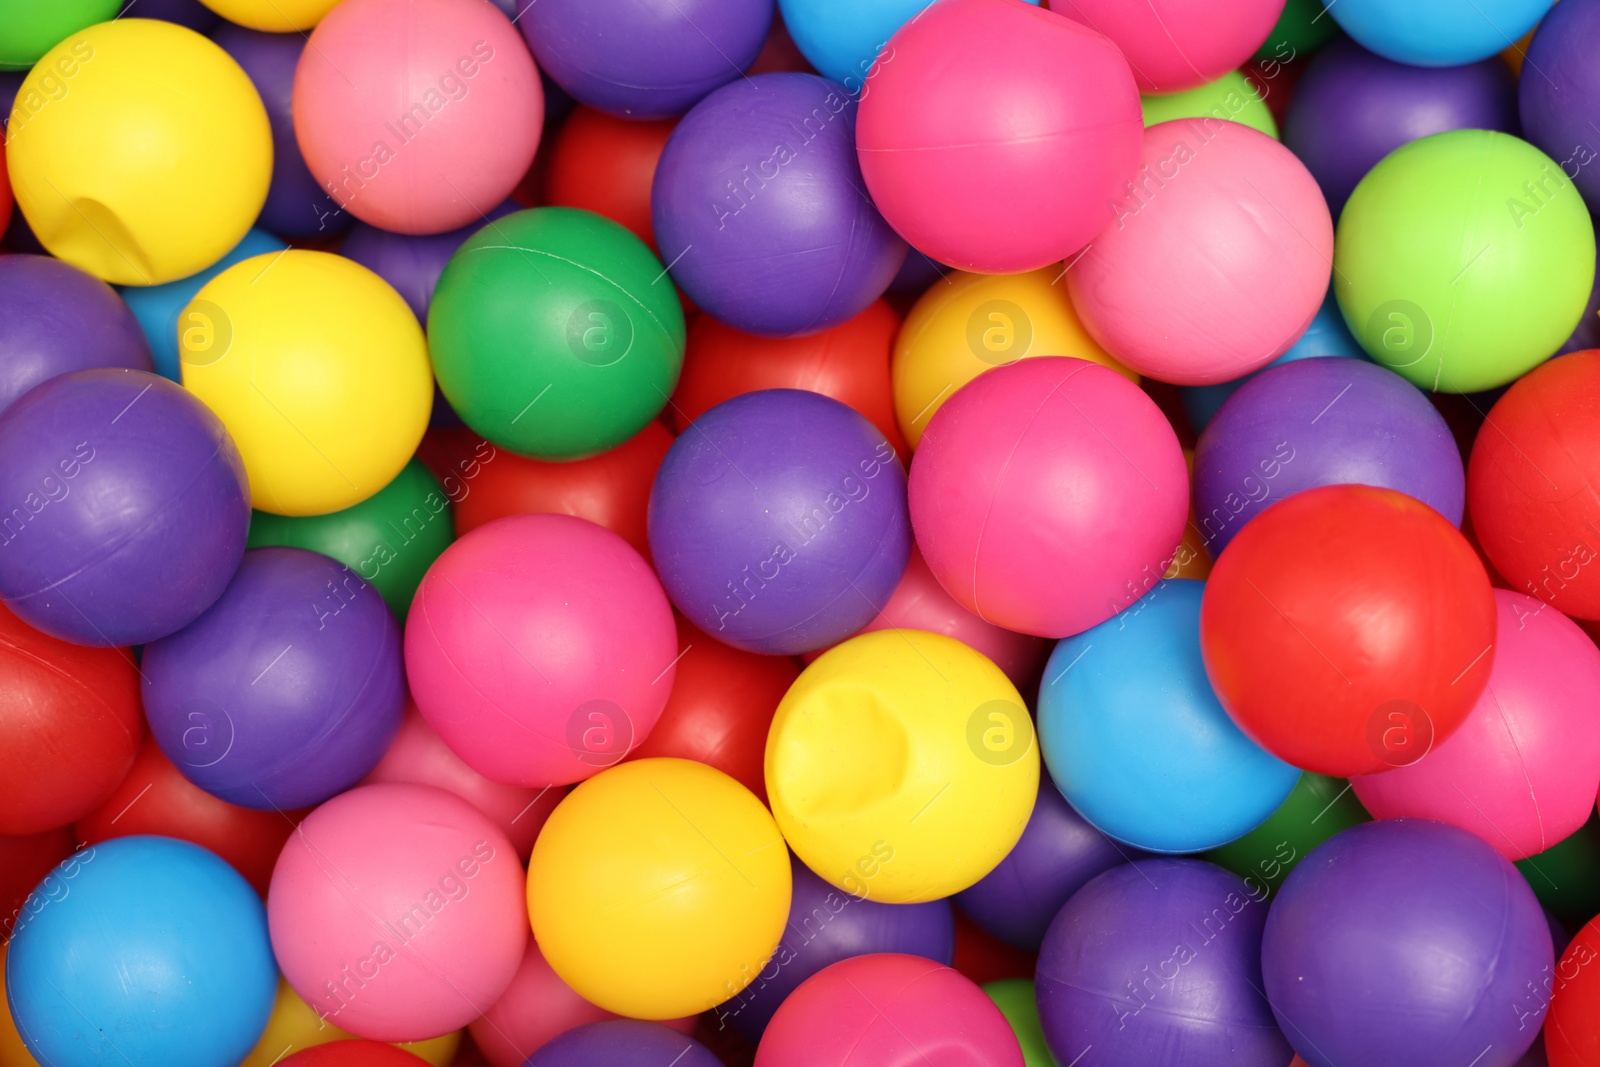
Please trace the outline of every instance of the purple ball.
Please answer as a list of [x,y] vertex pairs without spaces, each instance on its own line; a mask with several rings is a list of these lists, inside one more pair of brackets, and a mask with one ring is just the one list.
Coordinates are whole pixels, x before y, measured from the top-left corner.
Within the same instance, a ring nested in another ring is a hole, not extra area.
[[1268,911],[1265,895],[1255,896],[1240,877],[1201,860],[1152,857],[1119,866],[1096,877],[1065,904],[1046,934],[1037,963],[1036,990],[1041,1026],[1052,1053],[1061,1064],[1071,1063],[1092,1046],[1095,1067],[1284,1067],[1292,1054],[1261,991],[1261,935]]
[[721,1061],[703,1044],[673,1029],[658,1023],[627,1019],[617,1019],[592,1023],[567,1030],[543,1045],[525,1060],[523,1067],[688,1067],[722,1067]]
[[905,474],[891,445],[867,418],[834,399],[806,391],[778,388],[744,394],[709,409],[675,440],[656,474],[647,512],[648,540],[658,573],[673,604],[702,631],[732,646],[763,654],[790,655],[827,647],[853,634],[879,613],[905,572],[911,543]]
[[225,22],[213,35],[213,40],[239,64],[259,92],[268,115],[273,141],[273,169],[268,194],[256,224],[284,238],[311,238],[335,235],[349,226],[353,217],[336,203],[309,172],[296,140],[292,115],[292,92],[296,66],[308,39],[303,33],[265,33]]
[[210,33],[222,20],[220,16],[206,7],[198,0],[127,0],[117,17],[152,19],[172,22],[204,34]]
[[161,376],[123,368],[76,371],[39,385],[0,415],[0,598],[29,625],[66,640],[85,645],[128,646],[161,638],[192,622],[220,596],[244,553],[250,514],[250,492],[241,456],[219,419],[189,392]]
[[1268,917],[1261,951],[1265,991],[1290,1042],[1311,1067],[1360,1064],[1370,1067],[1510,1067],[1538,1037],[1548,1001],[1542,985],[1554,963],[1550,932],[1532,889],[1512,864],[1476,835],[1444,823],[1405,817],[1362,824],[1339,833],[1309,853],[1283,883]]
[[1037,952],[1053,919],[1067,900],[1096,875],[1145,854],[1114,842],[1094,828],[1073,809],[1047,775],[1042,775],[1035,806],[1018,843],[992,872],[954,898],[964,913],[988,933],[1021,949]]
[[425,323],[432,296],[444,266],[466,240],[489,223],[520,210],[515,202],[508,200],[491,210],[486,218],[456,230],[430,235],[405,235],[383,230],[358,221],[346,236],[339,254],[375,272],[400,293],[419,320]]
[[1524,137],[1555,160],[1567,178],[1571,179],[1592,210],[1600,209],[1600,133],[1594,126],[1600,119],[1600,72],[1594,60],[1600,52],[1600,4],[1592,0],[1564,0],[1549,11],[1538,25],[1523,62],[1526,75],[1518,84],[1519,108]]
[[1556,353],[1558,355],[1600,347],[1600,264],[1597,264],[1597,272],[1588,302],[1572,334]]
[[1322,188],[1335,219],[1361,178],[1390,151],[1419,138],[1444,131],[1471,128],[1518,132],[1516,78],[1499,56],[1456,67],[1417,67],[1398,63],[1371,53],[1346,37],[1329,44],[1311,59],[1291,96],[1283,128],[1283,141],[1304,163]]
[[274,547],[247,551],[231,584],[212,607],[183,630],[146,647],[142,660],[143,702],[153,738],[182,773],[197,786],[233,804],[258,809],[289,809],[316,805],[356,784],[380,761],[398,729],[406,696],[400,629],[379,594],[341,562],[307,549]]
[[740,78],[753,65],[765,43],[775,14],[775,0],[541,0],[523,5],[518,23],[540,69],[579,102],[623,118],[650,120],[680,115],[716,88]]
[[708,96],[679,123],[668,139],[656,169],[652,190],[652,221],[659,249],[675,280],[693,302],[721,322],[758,335],[784,337],[819,332],[854,317],[884,293],[902,265],[907,249],[866,195],[855,147],[856,102],[841,85],[810,74],[772,73],[745,78]]
[[149,344],[132,311],[110,285],[67,263],[50,257],[23,254],[0,257],[0,413],[37,384],[73,371],[109,367],[153,372],[154,366]]
[[1459,526],[1465,505],[1465,474],[1460,452],[1444,419],[1420,390],[1388,369],[1358,359],[1319,357],[1272,366],[1245,381],[1224,403],[1199,437],[1194,461],[1194,506],[1200,532],[1214,558],[1248,521],[1270,505],[1302,490],[1334,484],[1360,484],[1394,489],[1417,498]]
[[888,904],[855,897],[827,883],[791,856],[793,893],[786,931],[771,959],[742,991],[714,1009],[720,1023],[730,1024],[752,1042],[757,1042],[780,1005],[800,984],[829,965],[855,956],[885,952],[921,956],[949,966],[954,954],[954,915],[947,899],[915,904]]

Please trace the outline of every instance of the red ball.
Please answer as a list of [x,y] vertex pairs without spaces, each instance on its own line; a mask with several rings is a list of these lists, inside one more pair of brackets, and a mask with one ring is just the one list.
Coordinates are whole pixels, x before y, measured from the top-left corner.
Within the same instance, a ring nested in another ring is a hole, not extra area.
[[8,941],[27,897],[56,865],[74,851],[75,837],[71,827],[65,826],[35,834],[20,836],[0,836],[0,944]]
[[1412,762],[1459,727],[1485,688],[1493,661],[1497,611],[1487,574],[1465,537],[1437,512],[1409,496],[1387,489],[1338,484],[1307,490],[1271,506],[1245,525],[1216,562],[1206,586],[1201,617],[1201,648],[1212,685],[1231,718],[1254,740],[1276,756],[1303,769],[1344,778]]
[[174,837],[204,846],[231,864],[264,896],[279,854],[303,812],[284,813],[243,808],[213,796],[187,780],[151,738],[146,738],[127,776],[103,804],[77,821],[75,829],[85,844],[93,844],[117,837],[147,834]]
[[676,119],[648,122],[623,120],[580,105],[565,121],[551,148],[544,197],[549,205],[586,209],[618,222],[655,250],[651,216],[651,191],[655,170],[667,139],[676,124]]
[[1569,944],[1557,963],[1554,976],[1545,976],[1549,987],[1535,992],[1549,997],[1549,1008],[1544,1027],[1545,1050],[1551,1067],[1597,1067],[1600,1063],[1600,917],[1590,920]]
[[276,1067],[421,1067],[427,1063],[417,1056],[388,1044],[363,1040],[339,1040],[310,1047],[278,1061]]
[[1571,617],[1600,620],[1600,496],[1593,487],[1600,484],[1600,350],[1585,350],[1551,360],[1523,376],[1495,403],[1475,441],[1468,468],[1468,507],[1474,531],[1490,560],[1512,589],[1539,597]]
[[855,317],[821,333],[791,338],[765,338],[743,333],[706,315],[699,316],[689,332],[683,371],[670,409],[679,433],[713,406],[744,393],[773,388],[801,389],[826,395],[848,405],[869,419],[903,458],[910,454],[895,417],[890,372],[890,355],[901,320],[881,298]]
[[0,786],[0,834],[33,834],[69,823],[100,806],[127,774],[144,735],[137,671],[127,650],[74,645],[34,630],[0,605]]

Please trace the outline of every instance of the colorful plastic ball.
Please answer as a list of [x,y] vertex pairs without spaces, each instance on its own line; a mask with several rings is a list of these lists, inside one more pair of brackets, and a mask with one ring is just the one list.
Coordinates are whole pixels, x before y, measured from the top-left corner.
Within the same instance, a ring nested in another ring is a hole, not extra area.
[[1266,40],[1283,10],[1283,0],[1246,0],[1219,8],[1192,0],[1159,0],[1155,3],[1128,5],[1112,0],[1053,0],[1052,9],[1107,36],[1126,56],[1142,93],[1174,93],[1192,89],[1218,78],[1246,62]]
[[971,981],[982,984],[999,979],[1017,977],[1033,977],[1037,960],[1035,953],[1016,948],[990,935],[957,908],[955,912],[956,924],[956,943],[954,969]]
[[527,1057],[564,1032],[589,1023],[617,1017],[585,1000],[561,979],[545,960],[535,939],[529,937],[522,961],[511,982],[499,999],[469,1026],[473,1042],[492,1067],[522,1067]]
[[1592,814],[1583,828],[1546,851],[1514,863],[1534,889],[1544,908],[1568,929],[1575,929],[1600,912],[1600,819]]
[[1052,267],[1020,274],[995,276],[952,271],[929,287],[912,308],[895,339],[891,367],[893,396],[898,423],[913,448],[918,444],[929,422],[946,400],[968,382],[996,366],[1035,356],[1068,356],[1103,364],[1137,382],[1138,376],[1115,361],[1087,333],[1073,307],[1059,269]]
[[1590,815],[1600,783],[1600,653],[1578,626],[1535,597],[1496,589],[1497,629],[1494,663],[1486,689],[1460,728],[1419,762],[1352,780],[1361,803],[1378,818],[1413,816],[1440,820],[1473,832],[1510,859],[1517,860],[1542,852],[1578,831]]
[[1036,982],[1039,1017],[1048,1045],[1058,1061],[1066,1064],[1092,1046],[1099,1061],[1117,1067],[1178,1062],[1193,1067],[1279,1067],[1290,1053],[1261,992],[1260,948],[1267,906],[1238,876],[1198,860],[1151,858],[1116,867],[1093,880],[1067,902],[1049,929],[1040,953]]
[[588,1067],[601,1063],[614,1067],[658,1067],[669,1064],[673,1067],[721,1067],[722,1062],[708,1048],[692,1038],[659,1023],[630,1019],[618,1019],[592,1023],[566,1031],[538,1049],[526,1062],[526,1067]]
[[1186,119],[1155,125],[1146,132],[1137,176],[1111,200],[1113,218],[1066,275],[1071,299],[1089,333],[1111,354],[1136,372],[1183,386],[1228,381],[1266,365],[1289,349],[1311,323],[1326,293],[1333,252],[1333,228],[1325,201],[1312,176],[1287,148],[1260,132],[1232,122]]
[[582,104],[626,119],[653,120],[681,114],[716,88],[739,79],[755,61],[769,33],[775,6],[773,0],[547,0],[543,7],[528,6],[517,21],[542,71]]
[[937,261],[965,270],[998,275],[1039,269],[1079,251],[1107,223],[1106,204],[1138,168],[1142,124],[1138,90],[1126,60],[1110,40],[1057,13],[1002,0],[944,0],[901,28],[890,41],[894,59],[880,63],[862,102],[857,141],[866,188],[891,226],[911,244]]
[[1236,122],[1250,127],[1274,139],[1279,139],[1279,129],[1262,91],[1241,72],[1235,70],[1195,88],[1179,93],[1144,95],[1141,100],[1145,127],[1167,121],[1189,118]]
[[901,266],[907,249],[864,193],[856,150],[856,101],[837,84],[811,74],[777,73],[748,77],[720,89],[698,104],[674,129],[657,165],[651,197],[654,234],[675,282],[695,304],[727,325],[762,336],[789,337],[825,330],[855,317],[881,296]]
[[118,13],[121,0],[66,0],[46,5],[40,5],[21,0],[12,0],[0,7],[0,71],[27,71],[57,43],[89,26],[114,18]]
[[1590,1067],[1600,1061],[1600,980],[1596,980],[1597,969],[1591,966],[1600,956],[1600,917],[1588,922],[1559,956],[1554,971],[1540,986],[1552,993],[1544,1033],[1544,1046],[1549,1058],[1550,1067]]
[[562,515],[522,515],[505,518],[474,531],[447,549],[431,567],[414,599],[405,634],[406,664],[411,691],[424,718],[468,765],[492,781],[510,785],[539,786],[577,782],[620,760],[651,731],[672,689],[678,649],[670,606],[648,564],[618,536],[590,522]]
[[649,533],[654,563],[675,606],[704,632],[735,647],[764,654],[791,654],[828,646],[858,630],[876,614],[903,575],[911,543],[902,469],[891,445],[865,417],[833,399],[801,390],[777,389],[744,394],[708,410],[672,447],[657,474],[649,509]]
[[[0,834],[0,943],[8,942],[16,923],[22,919],[29,896],[58,863],[74,851],[77,838],[70,824],[49,830],[18,835]],[[5,1020],[4,996],[0,996],[0,1063],[14,1067],[3,1055],[7,1048],[4,1042]],[[0,973],[3,973],[3,949],[0,949]],[[42,897],[36,903],[41,909],[48,898]]]
[[1305,771],[1285,802],[1259,827],[1239,839],[1205,853],[1202,857],[1241,876],[1253,892],[1275,894],[1295,866],[1320,843],[1345,829],[1372,819],[1346,781]]
[[483,227],[458,250],[441,275],[428,316],[428,341],[441,389],[468,426],[492,442],[520,454],[547,460],[578,459],[611,449],[638,433],[665,405],[680,371],[685,336],[681,305],[671,285],[662,284],[664,267],[638,239],[619,225],[589,212],[565,208],[539,208],[517,213]]
[[1000,979],[984,983],[981,988],[1000,1010],[1010,1025],[1022,1051],[1024,1067],[1057,1067],[1044,1038],[1039,1018],[1033,979],[1021,977]]
[[896,422],[890,383],[890,354],[901,321],[885,301],[877,300],[851,319],[822,332],[794,338],[765,338],[740,331],[706,315],[698,316],[690,330],[684,368],[669,410],[680,433],[712,407],[732,397],[763,389],[784,388],[802,389],[830,396],[866,416],[901,456],[910,454]]
[[173,763],[197,786],[231,803],[265,810],[298,808],[318,804],[355,784],[375,766],[394,737],[404,708],[405,682],[398,625],[376,591],[346,566],[327,556],[297,548],[265,548],[248,551],[223,596],[187,628],[147,646],[142,657],[143,701],[153,736]]
[[1461,66],[1418,67],[1383,58],[1346,39],[1339,39],[1313,57],[1293,93],[1284,130],[1284,140],[1317,179],[1336,218],[1361,178],[1394,149],[1421,137],[1450,130],[1475,128],[1517,133],[1517,79],[1497,56]]
[[1452,0],[1356,0],[1352,4],[1341,1],[1328,7],[1329,14],[1342,29],[1365,48],[1393,60],[1415,66],[1453,66],[1492,57],[1529,32],[1551,7],[1554,0],[1478,0],[1477,6]]
[[985,1067],[1023,1067],[1022,1052],[1006,1018],[978,986],[947,966],[915,955],[877,953],[844,959],[807,979],[779,1008],[767,1028],[755,1055],[755,1067],[916,1067],[930,1063],[981,1064]]
[[340,208],[377,227],[404,234],[440,233],[480,221],[488,209],[504,200],[527,172],[539,141],[545,106],[538,71],[511,22],[492,5],[474,0],[345,0],[316,26],[296,71],[293,90],[293,129],[310,172]]
[[283,34],[295,33],[296,37],[303,40],[305,35],[300,32],[313,28],[340,0],[203,0],[207,7],[221,15],[229,21],[255,30]]
[[1597,157],[1594,129],[1588,125],[1600,102],[1600,79],[1584,57],[1592,55],[1600,36],[1600,10],[1592,3],[1582,3],[1553,7],[1541,21],[1526,54],[1531,76],[1518,82],[1518,103],[1522,130],[1527,139],[1559,163],[1564,174],[1573,181],[1588,204],[1600,204],[1600,181],[1591,165]]
[[244,260],[209,281],[181,314],[179,344],[184,386],[216,412],[237,443],[249,475],[254,507],[279,514],[301,516],[339,511],[370,497],[392,481],[414,453],[426,426],[433,396],[427,346],[418,323],[398,294],[377,275],[339,256],[305,249]]
[[427,569],[454,539],[453,507],[440,481],[414,457],[387,486],[368,498],[344,510],[316,516],[290,517],[257,510],[252,516],[248,543],[251,548],[277,546],[303,548],[324,554],[346,565],[380,594],[396,617],[403,620]]
[[1386,819],[1348,829],[1314,850],[1286,881],[1267,918],[1261,952],[1264,989],[1286,1038],[1312,1067],[1349,1063],[1438,1067],[1474,1060],[1485,1067],[1510,1067],[1537,1037],[1549,997],[1539,986],[1554,966],[1550,933],[1533,892],[1505,858],[1476,836],[1451,826],[1422,819]]
[[409,1052],[391,1045],[372,1041],[338,1041],[310,1047],[278,1061],[279,1067],[423,1067],[425,1061]]
[[1327,16],[1324,0],[1287,0],[1275,26],[1254,57],[1259,60],[1273,59],[1288,60],[1315,52],[1339,34],[1338,24]]
[[994,870],[954,898],[963,913],[993,936],[1027,951],[1038,951],[1051,921],[1065,902],[1095,876],[1141,854],[1117,843],[1098,831],[1071,807],[1049,776],[1042,776],[1034,809],[1018,842]]
[[248,521],[248,486],[240,456],[223,424],[190,394],[159,376],[125,368],[76,371],[40,385],[0,414],[0,497],[11,509],[0,517],[0,594],[12,611],[34,627],[74,643],[111,646],[139,644],[162,637],[190,623],[222,593],[243,552]]
[[249,78],[221,48],[192,31],[168,22],[135,18],[103,22],[61,40],[39,61],[21,87],[8,124],[8,167],[17,203],[35,234],[51,253],[103,279],[123,284],[154,285],[185,277],[211,265],[244,237],[266,197],[272,166],[271,134],[265,109]]
[[666,1019],[709,1009],[738,991],[764,967],[779,941],[790,908],[791,882],[788,856],[773,818],[754,796],[728,776],[702,764],[680,759],[653,759],[621,764],[578,786],[554,811],[535,845],[527,876],[527,906],[535,937],[554,971],[584,998],[608,1010],[636,1018]]
[[180,315],[207,282],[238,262],[257,256],[284,251],[288,247],[281,240],[258,228],[251,228],[232,250],[211,266],[187,278],[154,286],[131,286],[120,289],[122,299],[133,313],[147,341],[156,372],[175,382],[181,382],[181,364],[179,348]]
[[115,790],[133,764],[144,732],[135,665],[128,651],[70,644],[34,629],[0,605],[0,762],[10,769],[0,780],[0,835],[36,834],[66,824],[94,810]]
[[[984,620],[1018,632],[1053,638],[1082,632],[1129,606],[1158,582],[1175,555],[1188,515],[1188,477],[1183,453],[1167,418],[1139,388],[1105,367],[1082,360],[1054,357],[1024,360],[988,371],[959,390],[931,421],[916,454],[909,481],[911,514],[919,549],[937,579],[958,602]],[[1070,495],[1055,487],[1073,484]]]
[[445,266],[466,240],[484,226],[520,209],[516,203],[508,200],[491,209],[484,217],[458,229],[436,234],[415,235],[395,233],[362,222],[354,225],[340,246],[339,253],[376,273],[399,292],[418,319],[425,323],[434,291]]
[[1595,231],[1582,198],[1554,160],[1516,137],[1488,130],[1457,130],[1415,140],[1391,153],[1362,179],[1341,215],[1335,265],[1335,290],[1347,323],[1374,359],[1428,390],[1471,393],[1508,383],[1549,357],[1570,334],[1586,304],[1594,279]]
[[[1307,489],[1270,507],[1245,526],[1215,564],[1205,590],[1200,637],[1208,675],[1222,704],[1247,735],[1279,758],[1306,770],[1344,778],[1413,762],[1456,730],[1484,690],[1494,658],[1495,604],[1483,565],[1460,532],[1432,508],[1394,490],[1349,484]],[[1371,620],[1383,618],[1381,634]]]
[[175,1067],[204,1067],[243,1060],[266,1023],[272,1007],[277,978],[262,902],[246,881],[222,860],[197,845],[164,837],[138,836],[93,845],[62,862],[42,886],[50,902],[17,926],[6,960],[6,983],[12,1016],[30,1051],[44,1064],[79,1065],[158,1063]]
[[675,121],[632,121],[581,106],[562,125],[550,147],[544,179],[544,203],[592,211],[621,224],[655,251],[651,212],[651,191],[656,168]]

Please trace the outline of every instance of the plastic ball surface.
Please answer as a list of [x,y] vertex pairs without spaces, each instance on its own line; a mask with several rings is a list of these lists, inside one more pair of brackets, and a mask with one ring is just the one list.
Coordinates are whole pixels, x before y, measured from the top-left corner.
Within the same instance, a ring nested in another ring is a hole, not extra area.
[[1278,810],[1251,833],[1199,857],[1239,874],[1251,888],[1263,887],[1268,894],[1275,893],[1297,864],[1319,844],[1343,830],[1371,819],[1346,780],[1306,772]]
[[409,1052],[391,1045],[370,1041],[336,1041],[304,1049],[279,1061],[280,1067],[422,1067],[426,1061]]
[[260,31],[284,34],[312,29],[340,0],[203,0],[206,6],[232,22]]
[[766,963],[783,933],[791,897],[790,861],[772,817],[756,798],[731,778],[705,765],[677,758],[625,762],[578,786],[555,810],[536,843],[527,875],[527,906],[535,937],[553,970],[586,1000],[619,1014],[646,1019],[667,1019],[711,1008],[742,988]]
[[1554,0],[1482,0],[1477,4],[1463,4],[1455,0],[1358,0],[1350,4],[1337,3],[1328,9],[1335,22],[1362,46],[1390,59],[1415,66],[1448,66],[1468,63],[1494,56],[1528,33],[1551,8]]
[[485,225],[521,209],[515,202],[508,200],[489,210],[486,216],[457,229],[434,234],[416,235],[395,233],[364,223],[355,224],[339,246],[339,254],[353,260],[377,274],[397,290],[419,320],[425,323],[434,291],[446,265],[465,241]]
[[47,5],[32,4],[24,0],[13,0],[0,9],[0,21],[5,24],[0,33],[0,71],[27,71],[59,41],[91,25],[117,16],[120,0],[69,0]]
[[1600,204],[1600,185],[1590,164],[1596,160],[1596,148],[1585,116],[1593,115],[1600,96],[1600,79],[1586,59],[1600,39],[1600,9],[1591,3],[1552,7],[1546,17],[1542,19],[1526,52],[1531,77],[1517,82],[1518,106],[1522,129],[1527,139],[1560,163],[1563,173],[1570,178],[1590,205]]
[[693,1038],[658,1023],[631,1019],[618,1019],[592,1023],[566,1031],[539,1048],[525,1062],[525,1067],[588,1067],[599,1062],[615,1067],[654,1067],[669,1064],[673,1067],[721,1067],[721,1061],[707,1048]]
[[1197,0],[1154,0],[1148,4],[1128,5],[1112,0],[1054,0],[1051,8],[1107,36],[1124,52],[1143,93],[1175,93],[1195,88],[1240,67],[1266,40],[1284,9],[1283,0],[1246,0],[1220,8]]
[[6,959],[6,985],[13,1018],[29,1049],[43,1063],[77,1066],[137,1063],[200,1067],[242,1061],[265,1025],[273,1004],[276,974],[262,902],[245,880],[222,860],[196,845],[164,837],[136,836],[91,846],[62,862],[40,888],[51,901],[15,930]]
[[1550,1067],[1589,1067],[1600,1060],[1600,981],[1596,980],[1597,969],[1589,965],[1600,959],[1600,920],[1591,920],[1578,933],[1558,958],[1552,984],[1553,988],[1544,1035],[1544,1048],[1548,1055]]
[[540,951],[537,941],[529,937],[521,965],[498,1001],[468,1026],[474,1045],[492,1067],[522,1067],[527,1057],[564,1032],[616,1016],[584,999],[556,975]]
[[1164,94],[1145,94],[1141,99],[1144,121],[1147,127],[1166,121],[1189,118],[1236,122],[1250,127],[1274,139],[1280,139],[1278,125],[1266,101],[1271,89],[1258,87],[1239,71],[1234,70],[1214,80],[1184,92]]
[[650,201],[654,174],[664,146],[675,125],[674,121],[631,121],[581,106],[563,123],[550,148],[544,186],[547,204],[588,210],[618,222],[655,250]]
[[136,18],[99,23],[61,40],[38,62],[19,89],[8,127],[8,168],[17,203],[36,236],[52,254],[109,282],[151,286],[191,275],[219,259],[243,237],[265,201],[272,163],[271,134],[263,104],[247,76],[221,48],[189,29],[164,21]]

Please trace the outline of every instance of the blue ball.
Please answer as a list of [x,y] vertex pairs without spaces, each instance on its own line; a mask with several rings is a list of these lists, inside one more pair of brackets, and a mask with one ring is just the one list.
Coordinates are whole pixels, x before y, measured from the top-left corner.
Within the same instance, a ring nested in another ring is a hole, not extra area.
[[245,879],[216,855],[194,844],[164,837],[134,835],[89,847],[59,864],[32,893],[10,943],[5,981],[13,1018],[26,1045],[41,1064],[59,1067],[207,1067],[241,1062],[260,1037],[272,1011],[278,980],[263,903]]
[[[891,53],[875,64],[888,41],[897,30],[931,4],[932,0],[779,0],[779,7],[785,27],[802,55],[824,76],[841,83],[853,94],[859,94],[875,65],[893,61]],[[1022,0],[1037,7],[1040,0]]]
[[1199,628],[1204,582],[1166,579],[1127,610],[1085,632],[1059,641],[1047,665],[1039,696],[1038,733],[1048,770],[1068,801],[1089,823],[1116,840],[1156,853],[1191,853],[1216,847],[1248,833],[1270,817],[1292,791],[1301,771],[1270,755],[1244,735],[1223,710],[1207,678],[1200,651]]
[[1339,0],[1328,5],[1328,14],[1355,40],[1370,51],[1396,61],[1417,66],[1454,66],[1480,61],[1514,45],[1551,7],[1555,0]]

